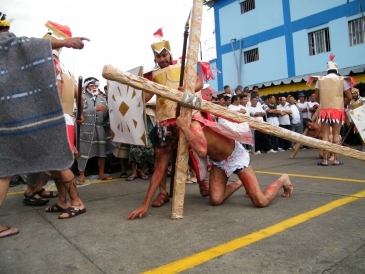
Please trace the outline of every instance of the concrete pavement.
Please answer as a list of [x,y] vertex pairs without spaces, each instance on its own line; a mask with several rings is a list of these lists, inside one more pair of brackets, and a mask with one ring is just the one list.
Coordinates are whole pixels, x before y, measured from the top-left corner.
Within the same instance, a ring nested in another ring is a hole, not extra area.
[[[143,219],[127,220],[127,215],[142,203],[150,181],[138,179],[131,182],[119,179],[107,182],[99,182],[92,177],[87,185],[79,187],[79,193],[88,210],[85,214],[66,220],[58,220],[58,213],[46,213],[43,207],[32,207],[23,205],[22,200],[24,185],[10,188],[4,203],[0,210],[0,224],[16,227],[21,231],[18,235],[0,239],[0,273],[139,273],[148,271],[152,273],[279,273],[365,273],[365,189],[364,162],[339,156],[346,163],[342,166],[317,167],[318,149],[300,150],[295,159],[289,159],[290,150],[282,153],[254,155],[251,159],[262,189],[277,179],[281,173],[289,173],[295,191],[290,199],[281,197],[282,190],[271,205],[265,208],[255,208],[245,194],[244,188],[240,189],[221,206],[211,206],[206,198],[201,197],[197,185],[186,185],[184,220],[170,220],[171,202],[162,208],[150,208]],[[238,176],[232,175],[230,181],[236,180]],[[51,199],[49,205],[53,204],[57,199]],[[46,186],[52,188],[52,182]],[[119,173],[112,176],[119,177]]]

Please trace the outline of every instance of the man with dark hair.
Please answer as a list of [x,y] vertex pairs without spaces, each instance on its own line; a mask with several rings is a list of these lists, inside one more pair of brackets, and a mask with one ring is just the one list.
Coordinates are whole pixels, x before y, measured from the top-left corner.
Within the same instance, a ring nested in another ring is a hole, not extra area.
[[231,99],[231,103],[228,107],[229,110],[234,110],[243,114],[247,113],[246,112],[246,111],[240,104],[240,99],[239,95],[233,95]]
[[[173,101],[157,96],[156,103],[156,118],[159,122],[158,128],[152,132],[158,133],[157,136],[160,141],[155,140],[158,138],[152,138],[155,148],[155,170],[150,181],[150,190],[152,186],[155,187],[154,191],[148,191],[145,199],[142,205],[127,216],[132,219],[137,215],[143,216],[147,211],[154,194],[158,187],[160,192],[156,198],[152,203],[152,207],[160,207],[170,201],[166,188],[167,168],[172,157],[172,153],[177,144],[178,138],[176,123],[176,115],[177,103]],[[151,47],[154,55],[154,59],[158,69],[152,72],[151,80],[162,85],[182,91],[184,91],[184,87],[179,87],[179,80],[181,68],[180,64],[173,64],[170,45],[168,41],[165,40],[160,42],[152,44]],[[199,185],[202,196],[208,196],[208,184],[205,180],[201,180]],[[201,90],[203,86],[201,78],[197,76],[195,88],[195,92]],[[145,93],[145,101],[147,102],[152,98],[153,94],[149,93]]]
[[[201,157],[209,156],[211,160],[212,164],[209,181],[210,186],[209,195],[209,200],[212,205],[220,205],[236,191],[240,188],[244,187],[253,204],[258,207],[265,207],[269,205],[276,196],[281,187],[284,189],[283,197],[290,197],[293,191],[293,187],[289,179],[288,175],[284,174],[277,180],[262,192],[254,172],[250,163],[250,158],[247,152],[237,140],[232,140],[216,130],[212,128],[200,117],[192,117],[192,121],[190,127],[187,123],[185,112],[182,116],[177,117],[176,123],[180,130],[185,136],[192,150]],[[147,210],[136,210],[127,217],[133,219],[136,217],[143,217]],[[149,186],[147,197],[152,196],[159,186],[155,183]],[[233,173],[237,174],[240,180],[227,185],[228,179]],[[247,134],[248,127],[243,134]]]
[[[269,96],[268,94],[268,104],[264,104],[264,109],[266,113],[266,121],[270,124],[274,126],[279,126],[279,122],[278,117],[281,111],[277,109],[276,98],[274,95],[270,94]],[[268,135],[264,134],[268,137],[268,139],[270,146],[268,151],[267,149],[267,153],[276,153],[278,149],[278,138],[272,135]]]
[[[280,110],[279,117],[278,116],[279,122],[279,127],[289,130],[293,129],[292,128],[290,120],[290,116],[292,113],[292,111],[289,105],[286,101],[286,96],[285,98],[284,96],[280,98],[280,103],[277,107],[278,110]],[[282,152],[291,148],[291,142],[287,140],[280,138],[278,138],[278,140],[279,146],[277,151]]]
[[238,85],[235,90],[235,94],[238,95],[242,94],[243,90],[242,86],[240,85]]
[[227,107],[231,104],[231,96],[225,95],[224,98],[226,108]]
[[225,96],[227,96],[232,97],[233,93],[231,90],[229,85],[225,85],[224,88],[224,92]]
[[[295,103],[295,99],[293,96],[289,95],[289,107],[292,113],[290,114],[291,130],[299,134],[303,134],[303,118],[301,108]],[[291,146],[292,149],[294,145],[294,144],[292,141]]]

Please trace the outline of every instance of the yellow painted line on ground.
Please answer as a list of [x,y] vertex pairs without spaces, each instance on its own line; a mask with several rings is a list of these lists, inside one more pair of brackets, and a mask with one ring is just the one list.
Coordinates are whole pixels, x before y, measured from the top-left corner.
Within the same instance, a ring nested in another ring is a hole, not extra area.
[[[346,178],[331,177],[321,176],[316,176],[300,174],[289,174],[287,173],[288,176],[294,177],[311,178],[315,179],[332,180],[341,181],[352,182],[365,183],[365,180],[352,179]],[[281,176],[283,173],[276,172],[272,172],[260,171],[255,170],[255,173],[264,174],[277,175]]]
[[269,237],[314,218],[330,211],[344,205],[365,197],[365,190],[353,195],[336,200],[318,208],[304,213],[269,227],[223,244],[188,257],[145,272],[144,274],[174,273],[178,273],[202,264],[210,260],[234,251]]

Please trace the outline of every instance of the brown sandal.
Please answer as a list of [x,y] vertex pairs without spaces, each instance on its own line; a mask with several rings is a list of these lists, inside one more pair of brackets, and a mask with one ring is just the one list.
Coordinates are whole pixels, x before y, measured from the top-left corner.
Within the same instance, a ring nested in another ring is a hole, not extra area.
[[169,202],[170,201],[168,193],[162,194],[164,193],[159,193],[155,200],[152,203],[152,207],[160,207]]

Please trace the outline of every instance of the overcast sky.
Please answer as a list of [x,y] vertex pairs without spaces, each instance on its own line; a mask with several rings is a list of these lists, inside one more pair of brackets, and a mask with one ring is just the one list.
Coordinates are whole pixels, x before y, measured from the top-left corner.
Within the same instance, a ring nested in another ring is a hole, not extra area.
[[[103,0],[99,1],[91,0],[65,0],[61,1],[47,0],[12,0],[0,2],[0,11],[6,14],[8,19],[14,19],[9,30],[19,36],[37,37],[41,38],[47,31],[45,24],[48,20],[70,27],[73,37],[88,37],[92,42],[85,42],[85,47],[82,51],[67,49],[63,49],[60,59],[75,76],[92,77],[98,78],[103,86],[106,82],[101,75],[104,64],[110,64],[124,71],[143,65],[147,68],[153,66],[153,57],[150,45],[158,40],[152,36],[158,28],[163,27],[164,39],[169,40],[175,60],[181,55],[183,39],[184,26],[193,4],[193,0]],[[209,10],[204,5],[201,41],[213,40],[214,24],[213,8]],[[203,51],[203,60],[208,61],[208,56]]]

